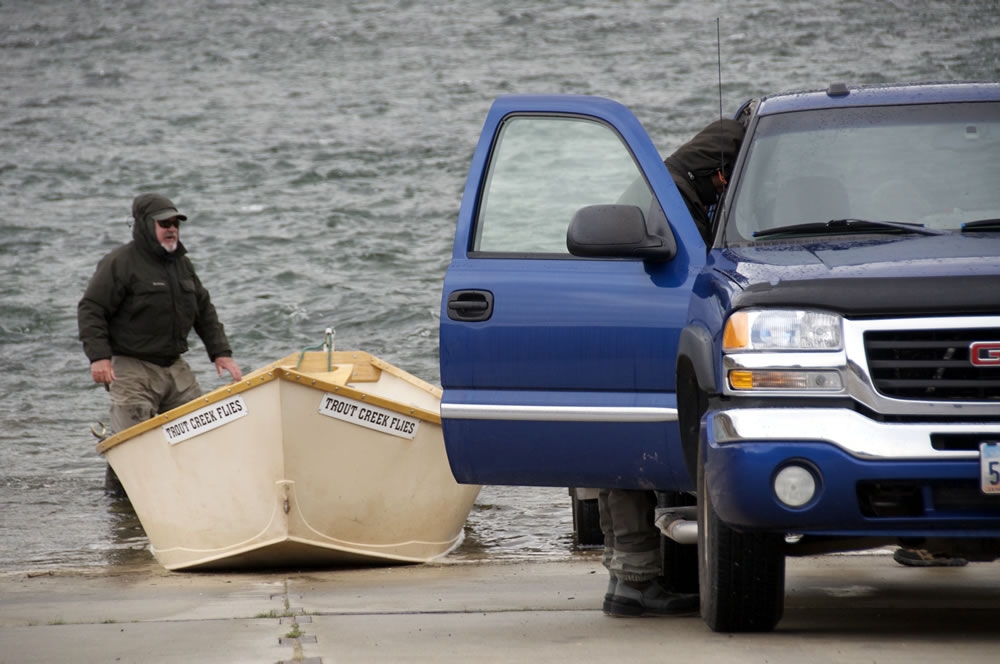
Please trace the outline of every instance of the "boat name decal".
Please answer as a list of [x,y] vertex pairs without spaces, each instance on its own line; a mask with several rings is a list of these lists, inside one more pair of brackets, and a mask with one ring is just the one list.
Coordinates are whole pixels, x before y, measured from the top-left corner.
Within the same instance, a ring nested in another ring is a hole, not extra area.
[[418,419],[408,417],[396,412],[344,397],[326,393],[321,399],[319,410],[321,414],[362,426],[394,436],[410,439],[415,437],[419,423]]
[[235,396],[187,414],[176,421],[160,426],[169,444],[175,444],[222,426],[230,422],[248,415],[247,407],[241,396]]

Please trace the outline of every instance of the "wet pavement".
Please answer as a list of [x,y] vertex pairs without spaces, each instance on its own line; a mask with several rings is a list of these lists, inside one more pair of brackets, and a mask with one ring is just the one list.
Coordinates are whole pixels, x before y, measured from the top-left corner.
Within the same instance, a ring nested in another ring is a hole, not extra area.
[[1000,566],[991,563],[946,569],[904,569],[885,555],[833,556],[789,560],[785,617],[774,633],[742,635],[713,634],[699,618],[609,618],[600,612],[606,577],[597,552],[568,561],[503,563],[487,562],[435,564],[367,569],[263,573],[171,573],[155,565],[114,574],[71,570],[0,575],[0,663],[72,662],[308,662],[314,664],[341,662],[662,662],[682,653],[685,660],[701,662],[932,662],[982,662],[995,660],[996,624],[1000,616]]

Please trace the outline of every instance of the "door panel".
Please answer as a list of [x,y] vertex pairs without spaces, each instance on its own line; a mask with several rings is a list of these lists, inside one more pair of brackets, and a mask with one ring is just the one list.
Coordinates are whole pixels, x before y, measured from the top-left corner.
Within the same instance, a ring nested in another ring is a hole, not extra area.
[[[655,148],[630,111],[609,100],[574,97],[512,97],[499,99],[491,110],[474,158],[459,218],[454,251],[443,291],[440,337],[444,432],[453,472],[462,483],[679,489],[694,488],[683,465],[676,419],[674,368],[679,333],[685,321],[693,278],[704,262],[704,245]],[[573,257],[566,249],[566,231],[574,212],[583,206],[614,203],[636,205],[643,211],[649,231],[674,234],[678,255],[669,262]]]

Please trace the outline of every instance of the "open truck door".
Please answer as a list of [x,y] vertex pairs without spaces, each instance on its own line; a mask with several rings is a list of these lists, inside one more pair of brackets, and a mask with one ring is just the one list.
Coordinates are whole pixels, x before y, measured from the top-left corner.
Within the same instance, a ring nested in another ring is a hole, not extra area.
[[575,96],[509,96],[498,99],[488,113],[466,183],[441,302],[440,360],[443,395],[441,411],[449,461],[458,482],[483,484],[693,490],[680,445],[674,364],[695,278],[705,261],[705,245],[656,148],[634,115],[622,105],[607,99]]

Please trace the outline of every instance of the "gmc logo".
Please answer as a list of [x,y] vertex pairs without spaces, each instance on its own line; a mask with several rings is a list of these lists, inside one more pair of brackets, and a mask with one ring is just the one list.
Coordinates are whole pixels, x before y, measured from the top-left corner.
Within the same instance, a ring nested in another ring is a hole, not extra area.
[[974,342],[969,346],[970,358],[971,365],[982,367],[1000,367],[1000,342],[992,341],[994,342]]

